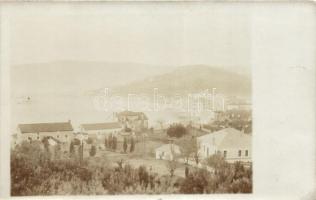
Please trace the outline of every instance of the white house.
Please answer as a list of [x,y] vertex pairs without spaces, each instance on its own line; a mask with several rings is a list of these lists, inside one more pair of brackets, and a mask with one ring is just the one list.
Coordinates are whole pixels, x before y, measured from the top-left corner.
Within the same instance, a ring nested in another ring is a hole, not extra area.
[[81,132],[87,133],[89,137],[91,137],[102,138],[107,137],[112,134],[114,137],[114,135],[118,135],[123,129],[122,125],[118,122],[106,122],[104,123],[100,123],[82,124],[80,125]]
[[233,162],[238,161],[251,162],[252,147],[251,149],[252,139],[251,135],[242,132],[232,128],[227,128],[219,131],[204,135],[197,138],[198,153],[202,159],[204,159],[214,154],[219,153],[224,157],[227,162]]
[[172,160],[176,158],[174,157],[181,155],[180,147],[178,145],[172,144],[166,144],[161,146],[157,148],[156,148],[155,152],[156,156],[156,159],[168,160]]
[[61,142],[68,142],[72,140],[74,136],[73,132],[73,128],[71,122],[69,121],[67,122],[43,123],[25,124],[19,124],[18,127],[17,137],[18,141],[41,141],[45,137],[51,137]]

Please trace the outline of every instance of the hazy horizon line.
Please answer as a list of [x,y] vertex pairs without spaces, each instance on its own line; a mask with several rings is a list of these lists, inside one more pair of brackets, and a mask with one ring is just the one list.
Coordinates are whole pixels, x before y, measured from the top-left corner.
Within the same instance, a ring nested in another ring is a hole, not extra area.
[[85,60],[65,59],[57,59],[59,60],[43,61],[39,61],[23,63],[14,63],[10,65],[15,67],[29,65],[47,64],[56,63],[66,62],[73,63],[78,63],[82,62],[83,63],[88,62],[93,63],[97,63],[118,64],[134,64],[145,65],[153,67],[163,67],[161,66],[168,67],[175,70],[182,67],[195,66],[204,66],[210,68],[215,68],[223,70],[240,74],[244,75],[251,76],[251,66],[242,68],[246,70],[241,70],[237,64],[235,68],[239,70],[233,70],[228,67],[232,67],[234,66],[226,65],[221,65],[202,63],[191,63],[175,65],[161,65],[152,63],[148,63],[135,61],[123,61],[103,60]]

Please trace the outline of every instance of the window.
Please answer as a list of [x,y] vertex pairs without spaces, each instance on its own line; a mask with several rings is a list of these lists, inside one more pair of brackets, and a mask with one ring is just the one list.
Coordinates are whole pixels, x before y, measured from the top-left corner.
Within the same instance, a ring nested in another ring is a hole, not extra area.
[[245,155],[247,158],[248,154],[248,150],[245,151]]
[[37,136],[37,140],[39,140],[39,136]]
[[59,138],[59,135],[57,135],[57,138]]
[[241,157],[241,150],[238,151],[238,156]]
[[228,157],[227,156],[227,152],[228,151],[224,150],[224,158]]

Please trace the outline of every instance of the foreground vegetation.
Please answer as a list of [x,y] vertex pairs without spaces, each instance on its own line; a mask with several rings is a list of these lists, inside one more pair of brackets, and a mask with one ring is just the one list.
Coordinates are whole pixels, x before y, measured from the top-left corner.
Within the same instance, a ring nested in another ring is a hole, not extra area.
[[59,159],[53,159],[50,155],[49,149],[40,143],[31,143],[25,142],[15,148],[11,153],[11,195],[16,196],[39,195],[91,195],[114,194],[177,194],[181,193],[190,194],[215,193],[248,193],[252,192],[252,169],[245,167],[239,163],[231,164],[226,163],[221,157],[217,156],[210,157],[207,161],[208,165],[214,169],[211,173],[209,170],[186,166],[185,178],[174,176],[173,174],[159,175],[146,168],[146,166],[142,166],[135,168],[123,162],[118,162],[115,167],[109,164],[99,165],[93,165],[86,160],[80,162],[74,157]]

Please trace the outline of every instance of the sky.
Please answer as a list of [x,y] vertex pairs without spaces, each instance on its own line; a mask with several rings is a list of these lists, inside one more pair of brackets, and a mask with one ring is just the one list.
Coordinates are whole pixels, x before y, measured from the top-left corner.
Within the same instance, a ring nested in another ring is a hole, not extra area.
[[145,3],[138,5],[133,4],[125,5],[115,3],[96,6],[90,5],[81,6],[67,5],[58,5],[40,7],[24,5],[10,14],[10,61],[12,65],[43,62],[50,62],[58,60],[121,62],[131,62],[158,65],[178,66],[196,64],[204,64],[217,67],[222,67],[234,71],[249,73],[250,69],[250,61],[251,45],[250,40],[251,30],[249,12],[243,7],[236,5],[228,6],[213,4],[207,6],[199,4],[155,4]]

